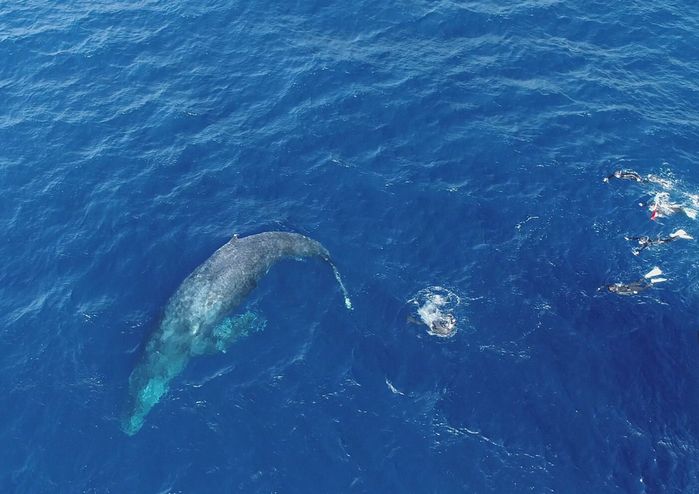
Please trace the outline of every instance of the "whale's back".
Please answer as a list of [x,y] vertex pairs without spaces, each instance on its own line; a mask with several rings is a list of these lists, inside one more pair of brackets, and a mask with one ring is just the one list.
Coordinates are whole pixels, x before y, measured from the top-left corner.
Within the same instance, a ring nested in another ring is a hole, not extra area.
[[266,232],[242,238],[233,238],[218,250],[192,273],[184,281],[170,300],[165,312],[165,317],[183,322],[192,332],[216,324],[220,319],[240,305],[256,286],[259,279],[279,260],[291,257],[299,258],[317,256],[330,261],[328,251],[319,242],[299,234],[283,232]]
[[317,241],[300,234],[287,232],[265,232],[242,238],[233,237],[222,249],[229,246],[234,251],[237,249],[252,249],[261,254],[261,256],[272,263],[284,257],[304,257],[319,256],[329,261],[330,255],[325,247]]

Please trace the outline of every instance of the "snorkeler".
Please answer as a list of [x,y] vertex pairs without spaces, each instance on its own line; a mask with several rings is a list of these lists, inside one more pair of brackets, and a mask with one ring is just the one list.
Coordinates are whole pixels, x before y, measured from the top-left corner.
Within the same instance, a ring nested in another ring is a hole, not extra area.
[[607,183],[610,179],[614,178],[622,180],[629,180],[637,182],[642,182],[647,181],[641,175],[634,171],[626,170],[616,170],[610,175],[604,178],[603,182]]
[[684,207],[680,204],[671,202],[670,199],[669,193],[665,192],[659,192],[654,196],[653,201],[649,206],[649,210],[651,211],[651,220],[655,220],[658,218],[669,216],[678,212],[682,212],[691,219],[696,219],[697,215],[697,211],[693,209]]
[[639,246],[632,249],[632,253],[637,256],[645,249],[651,246],[665,244],[680,239],[692,240],[694,238],[682,229],[679,229],[669,235],[669,237],[652,239],[648,236],[628,237],[623,237],[628,241],[638,241]]
[[438,320],[433,321],[430,327],[432,333],[438,336],[447,336],[451,335],[454,331],[456,326],[456,320],[455,316],[450,313],[448,313]]
[[663,188],[668,190],[673,188],[673,182],[667,178],[663,178],[653,174],[649,174],[644,177],[632,170],[616,170],[610,175],[604,178],[602,182],[608,183],[611,179],[616,178],[614,179],[633,181],[639,183],[649,183],[659,185]]
[[440,315],[440,317],[433,320],[418,319],[411,315],[407,316],[407,322],[411,324],[416,324],[420,325],[424,324],[428,326],[430,334],[443,337],[450,336],[455,332],[457,319],[450,313]]
[[657,267],[655,267],[642,278],[638,281],[626,284],[622,283],[613,283],[599,288],[598,291],[606,290],[615,294],[627,296],[636,295],[658,283],[667,281],[667,278],[659,278],[658,276],[662,275],[662,271]]
[[416,313],[409,315],[407,319],[408,323],[418,324],[427,326],[429,335],[441,337],[449,337],[455,334],[457,327],[457,320],[452,311],[462,302],[457,295],[445,288],[437,286],[433,286],[422,290],[412,299],[408,301],[417,307]]

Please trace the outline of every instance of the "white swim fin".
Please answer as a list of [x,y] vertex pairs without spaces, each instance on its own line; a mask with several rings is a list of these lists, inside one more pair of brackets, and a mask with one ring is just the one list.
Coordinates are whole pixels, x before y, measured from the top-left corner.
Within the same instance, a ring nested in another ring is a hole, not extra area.
[[667,278],[654,278],[650,280],[650,283],[653,284],[657,283],[669,281],[668,280]]
[[684,213],[691,219],[696,219],[697,215],[697,211],[693,209],[689,208],[682,208]]
[[663,273],[659,267],[655,267],[645,275],[644,276],[645,279],[656,277],[662,275]]
[[677,237],[683,239],[692,240],[693,238],[692,236],[688,234],[685,230],[681,229],[679,229],[669,235],[671,236],[669,237],[673,238]]

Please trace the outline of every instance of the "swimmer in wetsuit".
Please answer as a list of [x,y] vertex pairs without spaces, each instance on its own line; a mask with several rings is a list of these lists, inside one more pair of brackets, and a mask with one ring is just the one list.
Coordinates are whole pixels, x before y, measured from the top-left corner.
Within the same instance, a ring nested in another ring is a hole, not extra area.
[[660,192],[654,195],[653,201],[649,206],[649,208],[652,213],[650,219],[655,220],[672,215],[678,212],[682,212],[690,218],[695,220],[697,216],[697,211],[693,209],[684,207],[680,204],[671,202],[669,193],[665,192]]
[[653,280],[649,281],[642,279],[639,281],[627,284],[620,283],[616,283],[607,285],[603,288],[612,293],[625,296],[636,295],[641,292],[651,287]]
[[615,179],[633,181],[639,183],[647,183],[659,185],[664,189],[672,189],[673,185],[672,181],[666,178],[664,178],[651,174],[644,177],[632,170],[616,170],[610,175],[604,178],[603,177],[603,182],[608,183],[611,179]]
[[610,175],[604,178],[602,182],[609,182],[610,179],[614,178],[622,180],[629,180],[637,182],[645,182],[646,180],[641,175],[634,171],[624,170],[616,170]]
[[599,288],[598,291],[605,290],[620,295],[627,296],[636,295],[658,283],[667,281],[667,278],[658,278],[658,276],[662,275],[662,271],[656,267],[638,281],[626,284],[624,283],[613,283]]
[[438,336],[447,336],[451,335],[454,331],[456,326],[456,318],[450,313],[448,313],[438,320],[432,322],[430,328],[432,333]]
[[455,331],[457,319],[450,313],[441,315],[434,320],[430,321],[423,319],[418,319],[411,315],[407,316],[407,322],[411,324],[425,325],[429,327],[430,334],[443,337],[452,335]]
[[632,249],[633,255],[638,255],[645,249],[657,245],[665,244],[680,239],[692,240],[694,238],[681,229],[678,230],[670,234],[669,237],[652,239],[648,236],[628,237],[624,237],[628,241],[638,241],[639,246]]

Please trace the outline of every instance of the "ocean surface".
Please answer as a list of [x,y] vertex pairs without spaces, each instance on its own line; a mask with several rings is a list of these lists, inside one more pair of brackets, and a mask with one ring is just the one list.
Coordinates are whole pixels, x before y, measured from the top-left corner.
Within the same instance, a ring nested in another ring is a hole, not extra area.
[[[699,238],[699,223],[693,218],[699,187],[699,13],[693,0],[603,1],[510,0],[369,2],[171,1],[0,2],[0,492],[7,493],[699,493],[699,240],[681,240],[633,254],[625,236],[665,236],[680,228]],[[188,274],[231,238],[271,230],[302,232],[329,248],[355,305],[349,312],[328,266],[318,260],[285,261],[273,267],[243,307],[262,317],[267,325],[222,353],[194,358],[133,437],[120,428],[129,378],[170,297]],[[420,297],[440,290],[451,292],[456,334],[441,338],[419,321]],[[597,289],[611,283],[636,281],[657,265],[668,280],[629,298]],[[651,221],[648,203],[663,191],[686,210]],[[663,178],[664,183],[601,180],[618,168]]]

